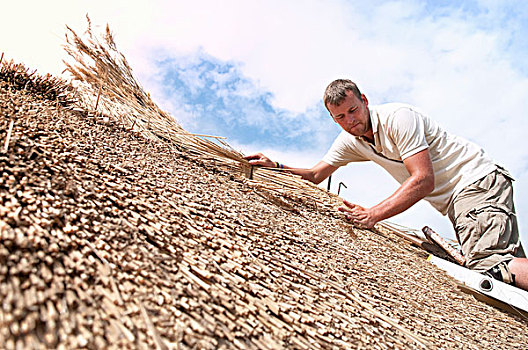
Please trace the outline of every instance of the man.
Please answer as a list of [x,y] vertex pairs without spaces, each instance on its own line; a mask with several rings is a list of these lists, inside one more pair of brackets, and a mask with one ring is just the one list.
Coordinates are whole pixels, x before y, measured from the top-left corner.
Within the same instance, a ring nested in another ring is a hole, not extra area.
[[332,118],[343,130],[322,160],[310,169],[291,168],[271,160],[260,153],[246,158],[254,165],[285,168],[289,171],[317,184],[324,180],[340,167],[350,162],[373,161],[387,170],[401,185],[391,196],[371,208],[366,208],[345,201],[346,207],[339,208],[354,225],[364,228],[371,228],[378,222],[403,212],[420,200],[425,199],[444,215],[448,215],[453,225],[468,267],[524,289],[528,290],[528,264],[519,237],[513,201],[512,178],[506,170],[495,164],[480,147],[466,140],[450,134],[443,130],[432,120],[413,106],[395,103],[369,107],[368,100],[352,81],[339,79],[331,83],[325,91],[324,103]]

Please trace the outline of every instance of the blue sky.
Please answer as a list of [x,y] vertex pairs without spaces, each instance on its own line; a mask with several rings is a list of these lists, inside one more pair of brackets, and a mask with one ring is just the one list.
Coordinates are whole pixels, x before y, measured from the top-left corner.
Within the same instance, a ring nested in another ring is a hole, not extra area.
[[[231,145],[247,154],[261,150],[274,159],[295,166],[312,166],[324,155],[339,129],[329,118],[322,104],[322,94],[327,84],[337,78],[351,78],[357,82],[372,104],[397,101],[418,105],[449,131],[478,143],[494,158],[509,169],[515,177],[516,204],[523,240],[528,239],[528,178],[528,118],[524,115],[528,109],[528,3],[524,1],[384,1],[304,0],[280,1],[228,0],[220,2],[211,0],[185,1],[53,1],[11,2],[3,7],[11,14],[0,23],[0,49],[8,56],[44,72],[59,74],[64,69],[62,46],[66,23],[81,33],[85,27],[85,14],[89,13],[94,24],[102,29],[108,22],[116,36],[117,45],[128,59],[140,81],[156,102],[190,131],[225,136]],[[354,164],[338,170],[332,183],[344,182],[349,187],[341,193],[352,202],[370,207],[388,196],[397,188],[396,182],[373,164]],[[454,237],[449,222],[425,202],[392,220],[417,229],[428,224],[445,236]]]
[[329,122],[329,117],[322,104],[317,104],[303,112],[293,112],[288,109],[274,106],[272,102],[273,93],[259,88],[255,82],[245,76],[236,62],[222,61],[199,50],[191,56],[179,57],[172,57],[160,60],[155,63],[158,70],[161,83],[165,87],[162,92],[164,99],[173,101],[177,99],[180,107],[189,113],[189,117],[180,120],[188,130],[193,132],[228,136],[230,140],[240,144],[251,144],[257,146],[266,147],[271,143],[275,147],[290,147],[304,152],[307,148],[316,148],[322,134],[327,144],[340,129],[333,123]]

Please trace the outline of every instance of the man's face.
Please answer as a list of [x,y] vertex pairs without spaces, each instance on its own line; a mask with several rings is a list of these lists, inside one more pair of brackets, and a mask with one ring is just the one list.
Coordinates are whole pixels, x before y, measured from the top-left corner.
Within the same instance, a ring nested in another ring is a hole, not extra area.
[[371,134],[371,126],[370,122],[367,98],[362,94],[360,100],[352,91],[348,91],[347,96],[342,103],[337,106],[332,105],[328,105],[329,112],[333,119],[337,123],[347,132],[355,136],[365,136],[369,137]]

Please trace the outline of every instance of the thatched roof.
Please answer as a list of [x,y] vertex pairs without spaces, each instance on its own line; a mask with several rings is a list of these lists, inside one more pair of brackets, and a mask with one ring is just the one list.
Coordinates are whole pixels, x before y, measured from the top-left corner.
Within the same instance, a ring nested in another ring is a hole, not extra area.
[[0,73],[0,291],[0,344],[7,348],[159,348],[164,349],[275,348],[462,348],[527,348],[528,333],[524,317],[505,313],[461,292],[454,281],[425,260],[425,252],[386,230],[360,230],[345,223],[334,211],[340,199],[298,178],[262,169],[253,169],[252,180],[247,178],[251,169],[238,153],[222,144],[189,134],[166,113],[160,110],[135,80],[123,57],[118,55],[110,35],[100,43],[92,35],[85,43],[71,32],[69,51],[79,59],[69,67],[77,80],[75,88],[59,80],[30,73],[25,67],[4,60]]

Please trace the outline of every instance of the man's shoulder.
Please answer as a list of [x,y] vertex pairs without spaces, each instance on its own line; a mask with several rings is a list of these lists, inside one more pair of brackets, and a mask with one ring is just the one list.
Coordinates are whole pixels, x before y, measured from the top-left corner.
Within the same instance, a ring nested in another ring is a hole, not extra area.
[[359,138],[343,130],[339,133],[339,134],[334,140],[333,145],[332,143],[332,148],[337,149],[345,149],[349,150],[356,149],[360,147],[361,141],[360,143]]
[[369,160],[362,153],[361,149],[364,149],[357,137],[352,135],[346,131],[342,130],[338,136],[337,136],[332,145],[323,159],[326,163],[337,167],[345,165],[352,161],[364,161]]
[[387,103],[385,104],[370,106],[371,110],[372,118],[376,118],[378,121],[373,123],[380,124],[387,128],[398,127],[410,123],[418,118],[427,122],[428,119],[425,113],[417,107],[409,104],[401,103]]
[[341,131],[337,137],[336,136],[335,142],[338,142],[342,144],[351,144],[356,142],[356,137],[352,135],[344,130],[341,130]]
[[388,103],[370,106],[371,110],[375,111],[380,119],[384,119],[392,116],[399,111],[411,110],[412,111],[420,111],[417,107],[409,104],[396,102],[391,102],[393,103]]

